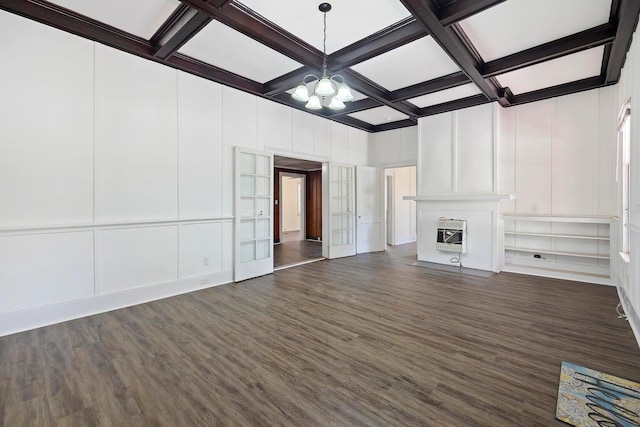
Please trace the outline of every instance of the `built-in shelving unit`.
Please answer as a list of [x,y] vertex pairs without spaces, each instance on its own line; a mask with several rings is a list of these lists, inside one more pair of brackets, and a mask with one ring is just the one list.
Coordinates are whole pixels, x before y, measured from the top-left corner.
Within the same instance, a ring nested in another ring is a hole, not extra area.
[[523,215],[510,214],[502,216],[504,223],[504,271],[604,284],[611,284],[610,267],[611,250],[614,246],[611,242],[611,225],[614,217],[598,216]]

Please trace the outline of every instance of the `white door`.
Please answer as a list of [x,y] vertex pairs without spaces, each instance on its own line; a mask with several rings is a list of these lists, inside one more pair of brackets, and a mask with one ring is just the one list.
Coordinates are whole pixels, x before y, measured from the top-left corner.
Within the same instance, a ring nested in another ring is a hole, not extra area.
[[273,238],[272,234],[273,226],[272,196],[273,190],[273,157],[264,153],[237,147],[235,153],[235,272],[234,281],[241,281],[273,272]]
[[357,218],[356,222],[357,250],[357,254],[385,250],[384,183],[384,170],[373,167],[356,166],[356,212]]
[[330,214],[329,258],[335,258],[356,255],[355,232],[355,184],[354,167],[344,165],[330,164],[329,171],[330,192],[329,196]]

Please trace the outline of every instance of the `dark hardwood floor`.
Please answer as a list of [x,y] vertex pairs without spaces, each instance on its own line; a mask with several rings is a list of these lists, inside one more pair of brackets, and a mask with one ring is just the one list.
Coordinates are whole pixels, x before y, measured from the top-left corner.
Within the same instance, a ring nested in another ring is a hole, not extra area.
[[640,382],[640,353],[628,324],[615,316],[616,288],[502,273],[489,279],[408,266],[415,259],[408,249],[396,248],[386,252],[308,264],[244,282],[222,286],[0,338],[0,424],[6,426],[162,425],[167,426],[197,425],[386,426],[562,426],[554,417],[560,364],[564,360]]
[[310,260],[317,259],[322,257],[322,243],[320,242],[295,240],[297,241],[286,241],[274,246],[274,267],[276,268],[299,263]]

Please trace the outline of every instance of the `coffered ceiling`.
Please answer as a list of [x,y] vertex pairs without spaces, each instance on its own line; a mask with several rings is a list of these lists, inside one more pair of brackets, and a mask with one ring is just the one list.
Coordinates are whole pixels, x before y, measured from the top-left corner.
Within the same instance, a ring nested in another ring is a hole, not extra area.
[[[618,81],[640,12],[640,0],[332,0],[332,9],[327,15],[327,62],[330,73],[342,75],[356,96],[341,112],[326,109],[310,112],[354,127],[373,132],[414,125],[419,117],[496,101],[506,107],[614,84]],[[67,0],[0,0],[0,9],[23,16],[148,59],[305,111],[304,103],[293,100],[289,94],[306,74],[322,72],[323,16],[315,0],[111,0],[107,1]]]

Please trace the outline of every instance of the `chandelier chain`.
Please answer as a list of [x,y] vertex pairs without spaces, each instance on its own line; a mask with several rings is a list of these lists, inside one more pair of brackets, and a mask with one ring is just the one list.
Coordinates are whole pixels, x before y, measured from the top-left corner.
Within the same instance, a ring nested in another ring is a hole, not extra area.
[[323,75],[326,75],[326,36],[327,38],[326,31],[327,23],[326,25],[327,16],[326,12],[323,13],[324,22],[323,43]]

